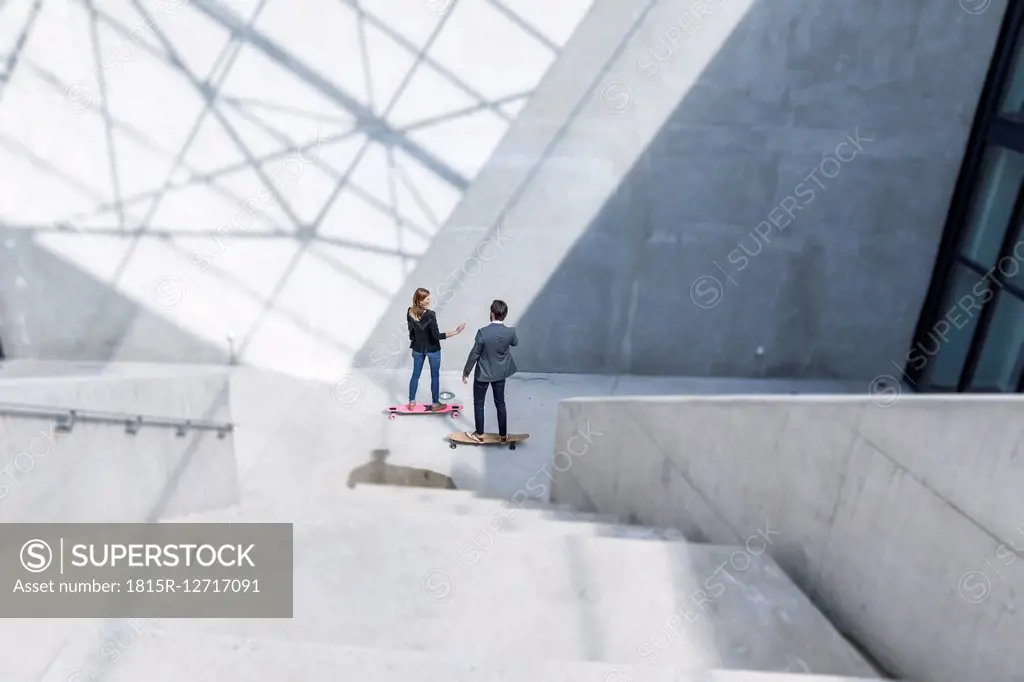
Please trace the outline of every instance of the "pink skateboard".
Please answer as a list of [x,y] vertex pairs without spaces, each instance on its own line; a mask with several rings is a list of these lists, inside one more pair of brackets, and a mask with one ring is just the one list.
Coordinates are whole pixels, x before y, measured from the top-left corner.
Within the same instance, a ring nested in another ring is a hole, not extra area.
[[452,418],[458,418],[462,409],[462,405],[458,404],[443,404],[443,408],[437,412],[431,411],[431,404],[416,404],[415,408],[410,410],[408,405],[392,406],[387,408],[385,412],[390,420],[395,419],[398,414],[439,414],[450,413]]

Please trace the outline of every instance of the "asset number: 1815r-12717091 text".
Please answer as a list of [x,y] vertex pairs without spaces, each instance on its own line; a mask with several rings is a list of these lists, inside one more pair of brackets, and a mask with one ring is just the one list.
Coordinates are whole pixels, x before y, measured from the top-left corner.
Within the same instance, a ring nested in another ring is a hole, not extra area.
[[203,579],[199,578],[183,579],[157,578],[159,579],[133,579],[126,581],[127,593],[248,593],[259,593],[258,579]]

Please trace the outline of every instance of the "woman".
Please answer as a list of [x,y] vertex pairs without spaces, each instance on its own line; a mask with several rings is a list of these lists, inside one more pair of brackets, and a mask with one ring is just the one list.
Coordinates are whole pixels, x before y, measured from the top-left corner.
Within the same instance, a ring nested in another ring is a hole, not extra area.
[[439,333],[436,315],[430,308],[432,302],[430,292],[423,288],[417,288],[413,296],[412,305],[407,312],[407,321],[413,360],[413,369],[409,387],[409,410],[416,408],[416,393],[425,358],[430,363],[432,411],[439,411],[443,408],[439,396],[440,341],[460,334],[465,328],[465,323],[459,325],[454,331]]

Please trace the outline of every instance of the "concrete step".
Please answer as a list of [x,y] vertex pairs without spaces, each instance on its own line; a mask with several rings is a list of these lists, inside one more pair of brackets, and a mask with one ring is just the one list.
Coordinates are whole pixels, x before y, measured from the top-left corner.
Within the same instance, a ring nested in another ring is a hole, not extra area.
[[[82,680],[102,679],[108,682],[228,682],[236,680],[272,680],[278,682],[336,682],[340,679],[370,680],[377,682],[508,682],[527,680],[558,682],[867,682],[868,678],[841,678],[789,673],[776,674],[730,670],[682,670],[664,666],[618,665],[589,661],[537,661],[524,659],[513,663],[469,660],[464,655],[264,640],[251,640],[233,637],[198,638],[151,631],[146,627],[136,634],[120,634],[115,641],[124,652],[117,662],[108,666],[95,654],[100,644],[86,641],[67,647],[44,679],[32,678],[31,682],[69,682],[68,671],[82,668],[93,676],[79,675]],[[27,678],[8,682],[30,682]]]
[[473,514],[484,518],[510,510],[528,516],[544,519],[572,520],[606,524],[622,524],[622,519],[613,514],[601,514],[577,511],[571,505],[546,503],[528,499],[521,495],[508,498],[495,498],[478,496],[474,491],[417,489],[382,485],[361,485],[353,489],[352,502],[362,504],[406,505],[412,503],[426,503],[436,509],[444,509],[464,514]]
[[[476,491],[470,490],[435,489],[371,484],[361,484],[350,490],[363,498],[373,498],[389,503],[401,503],[406,501],[427,502],[433,505],[463,510],[468,507],[479,510],[483,513],[490,514],[504,506],[518,505],[517,508],[578,513],[570,505],[546,503],[526,498],[524,494],[515,496],[515,503],[508,497],[499,498],[480,496]],[[614,521],[617,517],[609,515],[585,514],[592,520]]]
[[564,535],[580,535],[639,540],[686,541],[681,532],[675,528],[657,528],[606,522],[602,520],[592,520],[593,516],[560,509],[547,509],[543,506],[521,509],[514,506],[478,504],[468,499],[462,504],[438,504],[412,496],[408,500],[402,496],[381,496],[345,492],[332,506],[320,506],[297,509],[293,506],[275,507],[255,504],[167,519],[168,523],[248,523],[282,521],[302,524],[313,523],[319,526],[332,521],[349,524],[383,521],[418,524],[425,519],[428,523],[427,531],[437,522],[448,523],[463,530],[467,536],[485,536],[491,532],[546,532]]
[[[351,488],[326,474],[302,481],[303,485],[283,489],[279,484],[276,489],[272,483],[255,485],[244,482],[241,492],[242,499],[252,498],[264,501],[279,500],[293,504],[309,505],[313,503],[331,504],[352,492],[390,499],[429,501],[441,505],[483,505],[492,510],[498,508],[503,504],[512,504],[513,499],[524,508],[572,511],[572,506],[554,504],[527,497],[523,490],[509,495],[493,496],[481,495],[477,490],[370,483],[359,483]],[[614,515],[591,515],[593,519],[616,520]]]
[[547,533],[466,533],[466,527],[447,517],[394,518],[365,512],[360,519],[295,526],[294,618],[290,619],[160,620],[153,630],[200,636],[219,635],[447,653],[480,660],[518,664],[525,660],[632,662],[656,662],[688,669],[716,668],[770,671],[804,670],[816,674],[874,677],[876,672],[832,626],[755,542],[744,548]]
[[596,522],[577,519],[572,512],[533,510],[522,511],[514,507],[484,515],[470,508],[464,511],[442,507],[436,508],[429,503],[403,502],[386,506],[382,501],[367,501],[353,495],[346,502],[319,509],[299,517],[243,507],[173,519],[166,522],[219,523],[291,522],[301,526],[308,525],[322,526],[332,522],[347,525],[375,523],[422,525],[424,533],[429,533],[439,522],[461,530],[466,537],[484,538],[493,534],[522,533],[536,533],[570,535],[583,535],[640,540],[677,541],[686,542],[679,530]]
[[[538,519],[566,519],[607,524],[621,524],[621,518],[611,514],[596,514],[574,511],[570,505],[552,505],[529,500],[514,503],[507,499],[480,497],[469,491],[363,484],[351,489],[341,488],[322,493],[311,491],[307,494],[288,498],[263,492],[242,494],[243,503],[232,508],[231,515],[236,521],[246,514],[262,517],[277,517],[276,520],[295,521],[322,517],[323,513],[341,506],[414,508],[439,513],[454,513],[485,518],[513,509],[518,515],[534,517]],[[229,511],[214,510],[173,519],[180,522],[198,522],[209,521]]]

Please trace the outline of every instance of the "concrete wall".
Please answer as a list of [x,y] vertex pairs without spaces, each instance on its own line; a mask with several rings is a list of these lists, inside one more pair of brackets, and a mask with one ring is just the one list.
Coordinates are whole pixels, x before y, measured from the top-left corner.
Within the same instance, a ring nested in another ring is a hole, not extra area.
[[16,46],[24,28],[26,38],[5,77],[0,105],[0,339],[9,358],[113,361],[224,362],[233,344],[241,361],[313,379],[344,371],[394,295],[401,291],[406,275],[445,221],[588,10],[593,0],[491,2],[480,0],[414,2],[310,0],[194,0],[148,4],[114,0],[92,9],[84,3],[44,3],[36,16],[31,3],[5,7],[0,46]]
[[[516,359],[525,371],[868,379],[905,354],[926,291],[946,212],[1005,4],[996,0],[981,14],[968,14],[955,2],[871,0],[850,5],[794,0],[671,1],[640,3],[600,0],[410,277],[407,288],[423,285],[440,293],[442,326],[486,324],[487,304],[495,297],[507,300],[521,335]],[[359,359],[372,367],[406,363],[401,326],[408,295],[397,298]],[[464,358],[473,337],[468,334],[447,344],[456,363]],[[712,11],[699,18],[690,10],[703,4]]]
[[[220,440],[212,431],[193,431],[179,438],[173,428],[144,426],[134,435],[127,435],[124,427],[116,424],[79,423],[68,433],[57,433],[54,420],[0,414],[0,522],[121,522],[154,520],[225,507],[238,500],[233,434]],[[171,418],[231,421],[228,376],[221,372],[198,373],[170,378],[15,379],[0,381],[0,408],[9,404],[85,409]]]
[[1015,680],[1024,660],[1019,644],[1024,636],[1024,620],[1015,601],[1024,584],[1024,462],[1024,399],[970,397],[832,398],[831,397],[732,397],[576,399],[560,403],[556,442],[567,444],[555,458],[553,500],[589,511],[618,514],[644,524],[676,526],[693,539],[716,543],[737,543],[754,531],[767,530],[772,539],[770,553],[833,620],[895,674],[923,682],[956,682],[967,679]]

